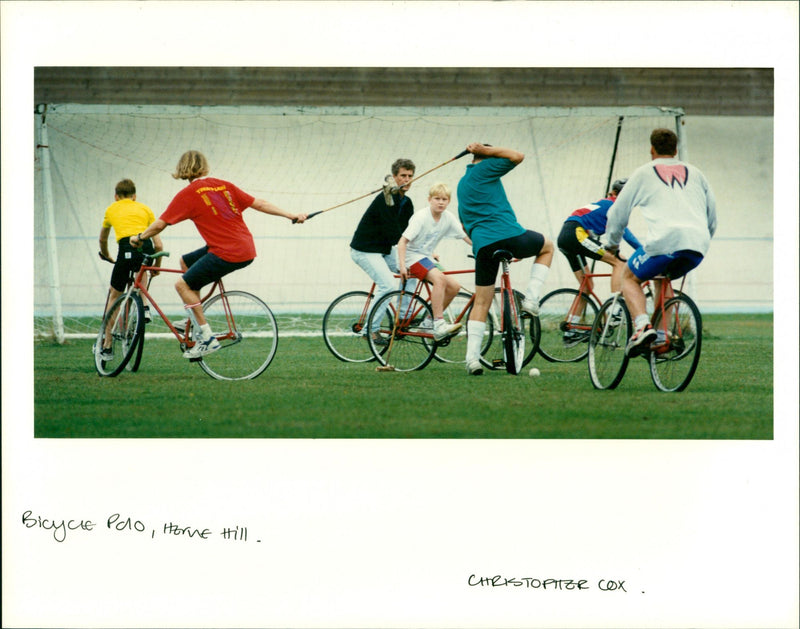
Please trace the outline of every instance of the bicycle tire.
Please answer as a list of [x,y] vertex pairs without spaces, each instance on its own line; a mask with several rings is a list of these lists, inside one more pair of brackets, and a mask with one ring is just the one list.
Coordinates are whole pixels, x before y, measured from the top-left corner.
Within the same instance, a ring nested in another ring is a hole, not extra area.
[[228,291],[214,295],[203,304],[204,315],[222,347],[213,353],[205,355],[197,362],[204,371],[213,378],[220,380],[246,380],[255,378],[265,371],[275,357],[278,343],[278,327],[273,313],[264,301],[252,294],[241,291]]
[[[143,333],[144,325],[144,311],[141,297],[136,293],[126,293],[117,298],[105,315],[93,347],[95,367],[100,376],[109,377],[114,377],[124,370],[136,350]],[[100,350],[110,341],[111,359],[107,361]]]
[[[368,319],[368,327],[374,333],[369,336],[369,345],[374,356],[381,365],[391,365],[395,371],[408,371],[421,370],[430,363],[436,350],[432,337],[432,312],[427,301],[416,295],[402,291],[393,291],[383,296],[375,305]],[[381,313],[380,321],[375,320],[376,313]],[[393,334],[396,320],[397,328]]]
[[129,362],[126,366],[126,370],[133,372],[137,372],[140,366],[145,342],[145,332],[143,328],[142,334],[139,335],[136,349]]
[[521,372],[525,357],[525,333],[520,315],[518,298],[512,296],[510,291],[503,290],[503,329],[501,335],[503,342],[505,367],[507,372],[512,375],[517,375]]
[[632,333],[632,324],[629,312],[622,298],[618,297],[617,303],[621,308],[622,321],[615,325],[611,323],[610,309],[614,302],[612,298],[605,302],[596,316],[593,322],[589,340],[588,353],[588,365],[591,382],[596,389],[613,389],[618,386],[625,374],[629,361],[625,350],[627,342]]
[[668,321],[666,328],[662,323],[662,314],[660,310],[655,313],[652,325],[657,331],[666,330],[666,341],[662,344],[652,343],[649,350],[649,362],[652,380],[659,390],[665,392],[679,392],[685,390],[693,378],[699,362],[702,345],[702,321],[700,312],[696,305],[688,296],[682,294],[667,301],[664,305],[664,312],[667,313]]
[[[538,352],[546,361],[567,363],[582,361],[588,354],[588,342],[593,322],[599,309],[599,307],[591,297],[574,288],[560,288],[549,293],[541,300],[538,317],[541,329]],[[567,318],[577,298],[583,303],[579,320],[568,322]]]
[[[443,316],[448,325],[457,321],[462,323],[462,327],[457,334],[441,343],[437,343],[434,359],[443,363],[464,364],[466,359],[467,337],[467,324],[473,305],[466,306],[473,297],[469,293],[462,291],[457,294],[447,308],[444,309]],[[488,320],[487,331],[484,335],[484,340],[481,346],[481,356],[487,351],[491,343],[493,331],[493,327],[489,328],[492,322]]]
[[336,298],[328,307],[323,317],[322,327],[324,342],[331,353],[338,359],[344,362],[369,362],[375,360],[366,337],[366,323],[371,300],[370,293],[364,291],[352,291],[343,294]]
[[[487,317],[487,324],[493,320],[497,320],[497,325],[493,327],[493,334],[486,351],[482,355],[481,362],[490,369],[495,370],[505,368],[504,348],[500,331],[503,327],[499,313],[503,311],[501,304],[502,289],[498,287],[495,290],[494,298]],[[534,357],[538,348],[540,329],[537,318],[521,311],[521,304],[524,296],[520,291],[513,289],[516,302],[517,310],[521,314],[523,329],[527,329],[531,341],[530,346],[526,343],[526,354],[522,364],[525,367]],[[494,338],[499,338],[500,342],[491,346]]]

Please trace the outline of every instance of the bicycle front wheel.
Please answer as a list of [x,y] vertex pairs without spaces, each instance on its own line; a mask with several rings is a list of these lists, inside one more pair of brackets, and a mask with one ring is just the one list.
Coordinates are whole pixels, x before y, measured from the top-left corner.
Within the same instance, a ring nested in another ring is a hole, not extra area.
[[503,290],[503,325],[502,336],[506,371],[512,375],[520,374],[525,358],[525,338],[526,334],[522,324],[519,307],[519,300],[511,295],[511,290]]
[[322,326],[324,340],[327,347],[336,358],[345,362],[368,362],[374,360],[367,338],[366,327],[368,312],[372,299],[369,292],[364,291],[353,291],[341,295],[332,302],[324,314]]
[[[458,334],[438,344],[434,356],[437,361],[447,363],[464,363],[466,358],[467,340],[467,323],[472,307],[470,303],[472,296],[465,292],[459,292],[454,298],[448,307],[444,309],[443,316],[446,324],[461,323],[462,327]],[[487,330],[481,348],[481,354],[485,353],[491,343],[492,331],[488,326],[492,323],[488,320]]]
[[228,291],[214,296],[204,303],[203,308],[206,319],[221,345],[220,350],[203,356],[199,363],[201,368],[213,378],[221,380],[240,380],[253,379],[265,371],[272,361],[276,353],[278,341],[278,327],[273,314],[265,302],[253,295],[242,291]]
[[[498,286],[495,290],[494,298],[487,317],[487,330],[489,330],[488,324],[493,323],[493,335],[487,340],[490,345],[493,338],[499,338],[499,342],[489,346],[483,352],[482,363],[490,369],[503,369],[505,365],[505,352],[502,337],[499,333],[503,326],[500,313],[504,311],[502,304],[503,291]],[[527,331],[530,343],[526,342],[524,359],[522,365],[527,365],[535,355],[539,344],[540,328],[538,318],[521,311],[521,304],[524,296],[519,290],[513,290],[516,306],[521,318],[521,325],[523,330]]]
[[122,294],[112,305],[104,317],[100,330],[96,338],[93,350],[96,370],[100,376],[114,377],[124,370],[136,350],[144,332],[144,311],[141,297],[136,293]]
[[598,389],[613,389],[618,386],[624,375],[628,365],[628,358],[625,351],[627,341],[632,332],[632,325],[629,312],[621,297],[615,302],[619,307],[619,317],[612,316],[613,298],[608,300],[601,308],[593,322],[590,334],[588,348],[588,363],[590,378],[594,387]]
[[541,300],[539,310],[540,334],[539,353],[549,362],[577,362],[582,360],[588,355],[588,342],[593,322],[598,310],[597,305],[586,294],[572,288],[562,288],[550,292]]
[[432,312],[428,303],[420,297],[407,292],[393,291],[379,299],[370,315],[368,325],[371,332],[369,343],[373,354],[382,365],[391,365],[397,371],[410,371],[423,369],[432,359],[436,349],[433,339],[433,321]]
[[678,392],[684,390],[692,380],[700,358],[702,334],[702,322],[699,310],[692,300],[684,294],[667,301],[663,310],[655,313],[653,325],[660,337],[650,346],[649,361],[652,379],[658,389],[665,392]]

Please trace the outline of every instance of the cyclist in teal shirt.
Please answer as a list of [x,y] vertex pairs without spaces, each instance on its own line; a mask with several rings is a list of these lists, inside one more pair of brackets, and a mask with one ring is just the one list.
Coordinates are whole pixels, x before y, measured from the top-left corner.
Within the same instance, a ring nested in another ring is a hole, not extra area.
[[459,217],[466,232],[472,241],[475,258],[475,302],[467,324],[467,349],[466,358],[467,372],[472,375],[481,375],[480,348],[486,325],[486,319],[493,298],[499,263],[494,257],[494,252],[503,249],[510,251],[515,258],[535,257],[522,307],[525,311],[537,317],[540,292],[552,261],[554,244],[542,234],[525,228],[519,223],[506,195],[500,178],[524,160],[524,154],[515,150],[472,142],[467,149],[474,156],[457,188]]

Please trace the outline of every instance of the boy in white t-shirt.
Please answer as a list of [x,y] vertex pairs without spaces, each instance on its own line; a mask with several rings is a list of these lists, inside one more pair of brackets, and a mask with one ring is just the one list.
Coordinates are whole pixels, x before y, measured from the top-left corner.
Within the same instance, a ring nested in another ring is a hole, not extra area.
[[471,241],[463,229],[458,219],[452,213],[445,211],[451,200],[451,192],[444,183],[436,183],[429,191],[429,207],[421,209],[412,216],[398,243],[399,272],[404,281],[411,275],[431,284],[431,304],[434,320],[433,332],[435,341],[441,341],[458,333],[463,324],[459,323],[448,325],[443,318],[443,312],[460,290],[459,282],[436,268],[434,260],[438,258],[433,250],[443,238],[455,238],[463,240],[471,246]]

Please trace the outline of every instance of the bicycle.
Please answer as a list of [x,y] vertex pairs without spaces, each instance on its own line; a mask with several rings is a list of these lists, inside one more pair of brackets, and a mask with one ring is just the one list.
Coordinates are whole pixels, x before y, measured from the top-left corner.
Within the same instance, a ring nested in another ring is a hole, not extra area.
[[[456,336],[437,343],[433,340],[432,325],[432,313],[429,303],[420,297],[419,284],[413,293],[408,293],[403,289],[389,293],[380,299],[369,316],[368,327],[377,333],[368,337],[373,356],[383,365],[388,364],[383,355],[392,344],[392,364],[398,372],[423,369],[442,348],[451,345]],[[505,367],[510,374],[519,373],[527,357],[525,353],[525,335],[520,312],[521,293],[512,290],[508,267],[513,257],[509,252],[501,250],[494,254],[499,257],[502,265],[501,284],[498,292],[501,297],[500,330],[504,358],[485,358],[495,336],[495,326],[492,316],[487,317],[484,339],[481,348],[481,361],[485,366],[495,369]],[[458,322],[467,321],[476,296],[472,293],[453,321]],[[534,346],[533,355],[538,344],[538,323],[535,317],[530,317],[530,331]],[[464,362],[466,336],[460,336],[464,341],[459,344],[459,359],[449,362]],[[382,311],[381,321],[375,321],[374,314]]]
[[611,273],[594,273],[594,264],[591,273],[585,273],[578,289],[568,288],[560,288],[550,292],[540,302],[539,316],[541,331],[538,351],[548,362],[578,362],[586,358],[588,351],[588,342],[593,322],[602,303],[590,286],[592,278],[603,277],[611,277]]
[[[372,283],[369,291],[352,291],[344,293],[332,301],[324,313],[322,325],[324,341],[327,347],[336,358],[344,362],[370,362],[376,360],[367,338],[367,319],[375,298],[376,283]],[[446,321],[451,324],[457,321],[471,297],[470,291],[462,290],[456,295],[443,314]],[[440,351],[435,354],[435,358],[441,362],[464,362],[464,354],[458,351],[459,342],[449,345],[440,345]],[[425,300],[430,302],[431,294],[430,285],[424,282],[417,282],[425,286]],[[455,274],[474,273],[470,270],[442,271],[446,274]],[[401,277],[395,273],[396,279]]]
[[[436,342],[433,333],[433,315],[430,303],[430,288],[425,281],[419,281],[413,291],[406,291],[405,287],[388,293],[379,299],[369,314],[366,328],[372,331],[366,336],[372,357],[383,366],[387,365],[388,350],[395,371],[410,371],[424,369],[434,358],[447,363],[464,363],[466,353],[466,335],[459,333]],[[442,313],[449,324],[466,323],[474,303],[474,294],[461,290]],[[494,326],[488,321],[481,349],[482,354],[487,352],[494,336]],[[427,298],[422,298],[423,285],[428,293]],[[455,273],[475,272],[470,270],[450,272]],[[375,316],[378,312],[382,313],[378,322]]]
[[[252,294],[241,291],[226,291],[221,279],[213,283],[201,300],[204,314],[222,347],[217,351],[192,361],[197,362],[203,371],[213,378],[221,380],[242,380],[255,378],[266,370],[276,354],[278,338],[277,322],[267,304]],[[144,297],[158,314],[179,343],[181,352],[193,347],[191,317],[183,326],[172,323],[150,293],[143,280],[145,273],[152,271],[163,273],[184,273],[179,269],[170,269],[153,266],[154,260],[170,255],[164,251],[146,255],[130,287],[114,302],[105,315],[94,345],[95,368],[100,376],[114,377],[123,371],[133,358],[137,369],[144,343]]]
[[[671,278],[658,275],[654,280],[660,288],[657,292],[650,321],[658,335],[642,355],[648,361],[652,380],[658,389],[665,392],[678,392],[684,390],[691,382],[699,362],[702,342],[702,320],[699,310],[693,300],[683,292],[684,278],[678,291],[673,290]],[[604,303],[593,322],[588,345],[588,361],[590,378],[594,387],[598,389],[614,389],[620,384],[630,362],[625,349],[633,330],[630,313],[620,293],[616,293]],[[614,316],[617,306],[619,315]]]

